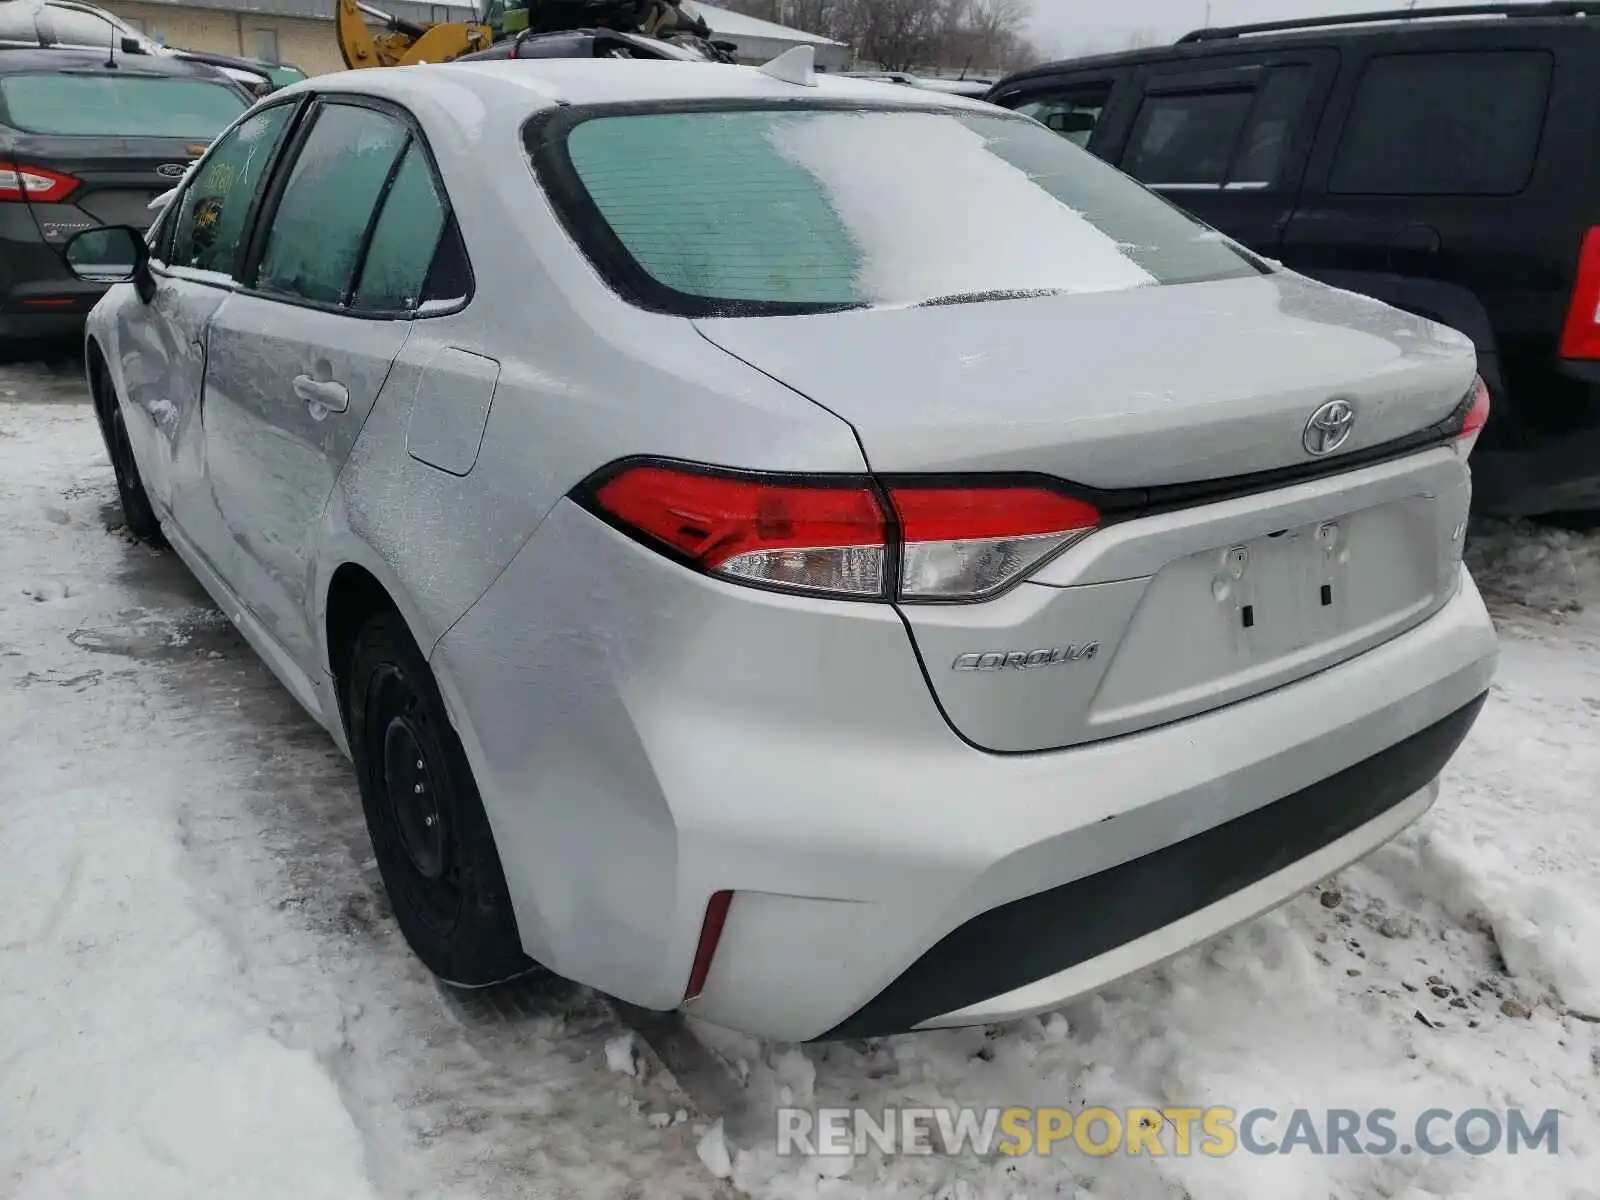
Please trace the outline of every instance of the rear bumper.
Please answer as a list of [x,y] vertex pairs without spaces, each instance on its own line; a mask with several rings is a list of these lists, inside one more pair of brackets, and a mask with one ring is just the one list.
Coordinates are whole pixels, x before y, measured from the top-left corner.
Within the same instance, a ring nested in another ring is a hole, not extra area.
[[828,1033],[829,1038],[871,1036],[913,1028],[1006,1020],[1042,1011],[1183,950],[1285,901],[1299,891],[1383,844],[1424,812],[1438,793],[1437,776],[1468,733],[1486,698],[1482,696],[1430,727],[1316,784],[1233,820],[1139,858],[983,913],[948,934],[869,1003]]
[[1081,975],[1047,984],[1045,1004],[1139,967],[1292,895],[1305,882],[1378,845],[1426,805],[1434,763],[1422,761],[1384,811],[1370,814],[1345,787],[1326,794],[1320,835],[1263,862],[1274,874],[1223,876],[1135,926],[1107,926],[1077,965],[1012,944],[1019,967],[940,953],[941,974],[965,970],[974,984],[903,1012],[873,1005],[935,948],[980,916],[1138,861],[1321,785],[1471,706],[1488,689],[1496,657],[1494,631],[1470,577],[1435,615],[1384,645],[1288,686],[1165,726],[1050,753],[994,755],[955,737],[934,704],[903,626],[891,610],[755,591],[689,573],[563,502],[480,602],[439,643],[433,659],[483,794],[528,953],[555,971],[648,1008],[680,1006],[710,896],[721,889],[736,893],[704,989],[687,1011],[751,1033],[794,1041],[857,1029],[985,1019],[1034,1006],[1007,995],[1073,968]]
[[49,312],[37,314],[0,311],[0,340],[15,341],[45,341],[79,339],[84,333],[87,309],[81,311]]
[[0,322],[0,338],[16,340],[46,339],[81,336],[87,315],[107,289],[104,285],[87,283],[78,279],[65,267],[59,248],[43,242],[31,218],[25,213],[7,213],[0,221]]
[[[1041,1011],[1162,960],[1282,902],[1391,838],[1432,803],[1435,776],[1468,728],[1494,671],[1494,634],[1475,590],[1469,582],[1446,610],[1383,648],[1281,690],[1157,730],[1047,755],[937,764],[920,807],[893,804],[885,777],[841,783],[854,805],[895,811],[901,860],[893,877],[876,881],[864,903],[736,892],[704,993],[688,1009],[708,1020],[783,1039],[855,1036],[1004,1019]],[[1279,834],[1310,810],[1324,822],[1261,854],[1268,874],[1257,875],[1248,860],[1264,831]],[[965,853],[954,863],[943,859],[955,829],[966,831]],[[1197,853],[1221,847],[1217,870],[1194,871]],[[1359,791],[1402,764],[1406,774],[1371,795]]]

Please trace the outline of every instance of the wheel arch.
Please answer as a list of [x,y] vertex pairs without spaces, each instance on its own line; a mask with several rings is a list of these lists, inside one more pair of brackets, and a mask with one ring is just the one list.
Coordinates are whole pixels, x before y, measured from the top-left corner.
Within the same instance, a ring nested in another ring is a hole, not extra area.
[[113,379],[108,358],[97,336],[91,333],[86,336],[84,350],[85,374],[96,416],[104,430],[105,415],[101,410],[102,397],[97,385],[103,383],[112,389],[112,396],[116,396],[116,385]]
[[429,664],[454,727],[472,753],[471,733],[463,721],[459,694],[444,664],[433,653],[444,628],[435,630],[398,575],[370,545],[349,531],[325,548],[321,557],[320,582],[313,594],[318,598],[313,622],[319,638],[320,666],[330,694],[326,712],[338,719],[327,724],[348,754],[348,714],[343,685],[355,639],[366,620],[377,611],[396,613]]
[[343,562],[332,572],[324,597],[322,622],[323,655],[329,676],[335,682],[335,694],[340,716],[348,737],[349,711],[343,684],[347,674],[360,630],[371,617],[380,612],[390,612],[401,616],[399,608],[384,585],[366,568],[355,562]]

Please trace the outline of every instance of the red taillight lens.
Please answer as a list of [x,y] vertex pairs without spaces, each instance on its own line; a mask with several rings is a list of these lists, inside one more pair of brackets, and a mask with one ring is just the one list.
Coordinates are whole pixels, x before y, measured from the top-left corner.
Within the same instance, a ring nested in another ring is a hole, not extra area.
[[1469,407],[1455,444],[1458,455],[1464,459],[1469,456],[1489,418],[1491,406],[1490,392],[1481,376],[1475,378]]
[[1092,504],[1042,488],[1024,487],[986,488],[894,488],[889,492],[900,522],[903,544],[899,594],[906,600],[978,599],[998,591],[1098,525],[1099,514]]
[[654,538],[708,571],[749,582],[794,589],[876,598],[884,596],[885,531],[883,518],[873,490],[863,481],[801,483],[764,481],[648,466],[629,469],[602,485],[594,496],[600,508],[636,531]]
[[1600,225],[1587,230],[1581,247],[1576,276],[1560,344],[1559,354],[1565,358],[1600,359]]
[[[693,468],[648,465],[628,468],[604,482],[592,494],[592,505],[623,528],[675,552],[701,569],[743,583],[859,599],[922,601],[976,600],[992,596],[1098,525],[1100,517],[1093,505],[1040,486],[889,486],[886,491],[897,522],[898,540],[893,539],[874,484],[863,478],[766,479]],[[899,576],[892,598],[886,567],[898,550]]]
[[46,203],[61,202],[79,186],[79,180],[72,176],[40,167],[0,162],[0,202],[19,202],[25,200]]

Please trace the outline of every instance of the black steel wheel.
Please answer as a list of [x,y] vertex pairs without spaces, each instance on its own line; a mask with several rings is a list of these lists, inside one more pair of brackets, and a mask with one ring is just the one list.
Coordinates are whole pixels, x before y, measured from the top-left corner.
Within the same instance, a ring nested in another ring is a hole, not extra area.
[[412,949],[436,975],[458,985],[481,986],[522,973],[533,965],[522,952],[500,861],[473,776],[425,659],[396,615],[384,612],[371,618],[358,636],[345,683],[350,740],[374,852],[395,917]]
[[121,407],[102,371],[97,369],[92,372],[93,398],[102,433],[113,468],[127,528],[139,540],[156,545],[164,544],[159,522],[144,486],[133,453]]

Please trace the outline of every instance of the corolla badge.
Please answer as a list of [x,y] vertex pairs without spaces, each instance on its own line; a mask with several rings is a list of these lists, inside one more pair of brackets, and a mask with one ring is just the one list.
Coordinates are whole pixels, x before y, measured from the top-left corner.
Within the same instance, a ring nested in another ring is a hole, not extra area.
[[1349,439],[1356,416],[1355,408],[1348,400],[1337,399],[1328,402],[1316,409],[1307,421],[1303,434],[1303,446],[1307,453],[1316,456],[1328,454],[1340,448]]
[[1086,643],[1022,651],[1004,651],[974,652],[961,655],[954,660],[951,668],[960,672],[984,672],[1008,670],[1030,670],[1093,659],[1099,651],[1099,642]]

